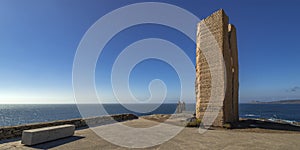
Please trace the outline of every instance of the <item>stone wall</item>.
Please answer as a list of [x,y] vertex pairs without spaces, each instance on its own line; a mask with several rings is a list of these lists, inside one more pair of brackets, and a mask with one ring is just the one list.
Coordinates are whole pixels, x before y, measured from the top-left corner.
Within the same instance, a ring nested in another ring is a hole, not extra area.
[[118,115],[104,116],[87,118],[85,119],[79,119],[61,120],[57,121],[40,123],[28,124],[16,126],[0,127],[0,140],[5,139],[19,137],[22,135],[23,130],[27,130],[45,127],[55,126],[59,125],[70,124],[74,124],[77,129],[83,127],[87,127],[87,125],[91,126],[95,126],[112,123],[117,121],[118,122],[129,120],[138,119],[138,117],[132,114],[120,114]]
[[[221,126],[225,123],[234,122],[238,120],[238,66],[236,36],[236,31],[234,26],[229,24],[229,19],[225,12],[221,9],[205,19],[204,19],[198,24],[197,33],[196,65],[196,81],[195,85],[196,97],[196,117],[202,120],[205,114],[205,119],[214,120],[213,126]],[[213,80],[212,77],[217,75],[211,73],[212,71],[217,72],[219,76]],[[211,99],[217,97],[221,97],[224,98],[220,100]],[[213,84],[213,82],[217,82],[217,84]],[[215,119],[214,113],[217,115]]]

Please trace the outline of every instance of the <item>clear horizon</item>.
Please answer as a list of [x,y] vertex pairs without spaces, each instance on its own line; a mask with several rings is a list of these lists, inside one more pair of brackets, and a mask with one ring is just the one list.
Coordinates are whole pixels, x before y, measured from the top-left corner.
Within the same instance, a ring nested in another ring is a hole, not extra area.
[[[56,0],[43,2],[35,0],[21,1],[11,0],[0,2],[0,17],[1,21],[0,28],[0,69],[0,104],[56,104],[75,103],[72,85],[72,66],[77,47],[85,32],[101,17],[113,10],[134,3],[147,1],[111,2],[102,0],[98,1],[94,0],[86,2],[77,0],[71,2]],[[300,80],[299,75],[300,53],[299,49],[300,21],[296,19],[300,2],[294,1],[287,3],[280,1],[265,1],[237,2],[232,0],[224,2],[215,2],[195,1],[189,2],[164,0],[156,2],[165,2],[182,7],[202,19],[219,9],[223,8],[237,29],[240,75],[240,103],[250,102],[254,100],[261,101],[289,100],[300,99]],[[195,63],[195,46],[191,40],[180,32],[169,27],[153,24],[146,24],[133,26],[117,34],[106,46],[98,61],[95,71],[96,88],[102,103],[117,103],[112,90],[110,77],[111,69],[115,59],[125,47],[138,40],[159,37],[177,43],[179,47],[185,50],[186,55]],[[153,59],[149,59],[140,63],[132,70],[129,83],[133,93],[138,99],[146,100],[151,96],[148,85],[150,81],[157,78],[164,81],[168,90],[165,103],[175,103],[179,100],[180,90],[180,83],[175,70],[165,62]],[[195,103],[195,95],[189,95],[182,99],[187,103]]]

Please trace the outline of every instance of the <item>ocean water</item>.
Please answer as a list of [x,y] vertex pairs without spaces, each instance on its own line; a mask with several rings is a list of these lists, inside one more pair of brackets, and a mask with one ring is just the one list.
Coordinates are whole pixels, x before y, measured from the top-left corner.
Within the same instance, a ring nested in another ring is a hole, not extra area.
[[240,117],[245,118],[262,118],[270,120],[282,120],[288,122],[300,122],[300,104],[240,104],[239,107],[239,113]]
[[[77,118],[82,118],[78,110],[77,106],[73,104],[53,105],[37,105],[33,104],[21,105],[14,104],[14,105],[4,104],[0,106],[0,126],[9,126],[25,124],[31,123],[44,122]],[[295,121],[300,122],[300,104],[240,104],[239,111],[240,117],[245,118],[263,118],[272,120],[273,119],[278,119],[290,121]],[[108,114],[133,113],[139,116],[153,114],[170,114],[175,112],[177,104],[164,104],[159,107],[155,110],[151,112],[147,113],[139,113],[131,111],[119,104],[104,104],[103,107]],[[98,105],[90,105],[85,105],[80,106],[90,111],[86,117],[90,117],[94,116],[105,115],[102,111],[94,111],[99,108]],[[186,104],[186,111],[195,112],[195,104]],[[134,105],[134,107],[140,107],[138,108],[148,107],[145,105]]]
[[[30,123],[45,122],[58,120],[62,120],[78,118],[83,118],[78,110],[77,105],[73,104],[24,104],[0,104],[0,126],[10,126],[26,124]],[[103,104],[101,111],[99,108],[99,104],[93,105],[95,104],[85,104],[80,106],[84,111],[84,117],[91,117],[96,116],[126,113],[133,113],[139,116],[153,114],[170,114],[176,111],[177,104],[164,104],[160,106],[155,110],[151,112],[147,113],[139,113],[131,111],[119,104]],[[131,104],[140,109],[147,109],[149,105],[145,105]],[[195,105],[187,105],[187,109],[190,108],[192,112]]]

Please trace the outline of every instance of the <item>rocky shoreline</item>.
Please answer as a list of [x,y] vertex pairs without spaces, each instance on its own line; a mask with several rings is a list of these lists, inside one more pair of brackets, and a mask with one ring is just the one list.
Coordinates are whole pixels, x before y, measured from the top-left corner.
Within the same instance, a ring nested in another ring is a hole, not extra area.
[[297,126],[300,126],[300,122],[293,121],[289,121],[281,119],[272,119],[258,118],[240,118],[240,120],[247,120],[251,119],[252,120],[256,120],[268,122],[271,122],[285,124],[289,124]]

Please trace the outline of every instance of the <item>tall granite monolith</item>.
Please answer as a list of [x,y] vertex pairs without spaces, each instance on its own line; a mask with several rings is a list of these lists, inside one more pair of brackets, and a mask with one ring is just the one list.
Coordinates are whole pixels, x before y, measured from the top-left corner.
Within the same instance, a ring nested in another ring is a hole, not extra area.
[[[212,125],[215,126],[222,126],[226,123],[230,123],[238,121],[239,117],[238,110],[239,74],[238,65],[238,55],[237,44],[236,29],[233,25],[229,24],[229,19],[222,8],[205,19],[201,20],[197,27],[197,37],[196,60],[196,81],[195,85],[196,95],[196,117],[199,119],[213,120]],[[208,125],[209,125],[208,121],[202,121]]]

